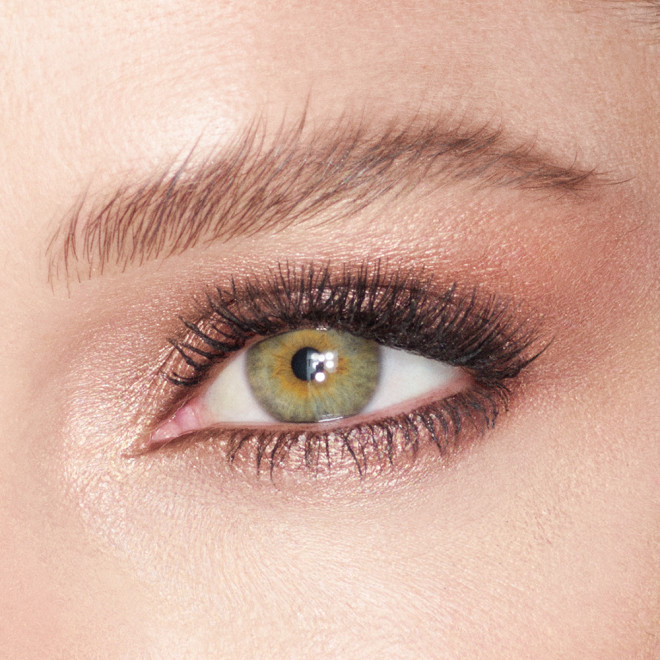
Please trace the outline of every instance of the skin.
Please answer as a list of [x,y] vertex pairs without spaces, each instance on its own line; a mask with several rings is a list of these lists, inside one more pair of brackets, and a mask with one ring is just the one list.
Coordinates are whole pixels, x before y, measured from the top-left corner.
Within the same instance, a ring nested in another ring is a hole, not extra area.
[[[660,249],[660,47],[639,6],[618,10],[611,3],[482,2],[299,3],[117,2],[102,6],[69,0],[47,9],[42,2],[8,2],[0,22],[3,92],[0,99],[0,307],[5,310],[0,328],[0,541],[0,647],[3,657],[502,657],[651,658],[660,653],[659,313]],[[153,368],[202,288],[282,260],[332,259],[357,263],[378,256],[395,266],[417,262],[440,280],[479,283],[537,313],[552,344],[526,375],[508,412],[482,437],[446,462],[426,451],[415,466],[362,479],[344,472],[321,480],[298,472],[259,480],[248,466],[229,467],[211,442],[128,460],[122,452],[165,416],[152,382]],[[70,284],[48,280],[47,245],[84,189],[94,196],[176,161],[194,146],[203,154],[229,141],[258,115],[273,128],[306,109],[312,126],[354,113],[373,121],[433,111],[506,128],[567,164],[595,168],[617,183],[581,196],[475,189],[466,183],[419,190],[342,220],[226,242]]]

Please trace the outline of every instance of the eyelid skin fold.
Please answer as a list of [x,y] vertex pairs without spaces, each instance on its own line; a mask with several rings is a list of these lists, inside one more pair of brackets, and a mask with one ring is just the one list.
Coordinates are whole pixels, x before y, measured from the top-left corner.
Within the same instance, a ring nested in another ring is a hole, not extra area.
[[[538,323],[521,313],[517,305],[479,289],[454,283],[443,287],[423,272],[404,271],[380,264],[336,267],[327,264],[293,267],[286,263],[259,275],[251,275],[228,286],[208,290],[199,315],[191,320],[183,318],[181,336],[170,339],[172,350],[161,371],[172,389],[172,412],[163,419],[171,419],[180,432],[173,442],[159,442],[158,435],[136,447],[138,453],[157,451],[165,444],[185,446],[199,442],[221,443],[230,462],[251,459],[258,470],[302,466],[315,472],[332,470],[348,461],[361,475],[376,465],[391,464],[404,455],[414,456],[426,442],[436,447],[443,456],[461,444],[460,438],[482,434],[507,407],[512,384],[523,369],[536,358],[544,347],[538,338]],[[215,370],[254,340],[293,330],[319,327],[335,329],[460,368],[470,379],[464,391],[441,395],[440,401],[410,401],[413,409],[392,414],[385,410],[379,418],[347,418],[337,423],[235,427],[224,425],[200,429],[194,406],[186,410],[184,404],[194,399]],[[161,417],[156,427],[166,428]]]

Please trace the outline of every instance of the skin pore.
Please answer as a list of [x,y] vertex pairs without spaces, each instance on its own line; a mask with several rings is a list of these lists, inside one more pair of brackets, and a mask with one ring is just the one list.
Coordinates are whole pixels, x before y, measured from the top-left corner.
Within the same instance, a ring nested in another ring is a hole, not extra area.
[[[653,3],[590,1],[321,3],[114,2],[105,7],[71,0],[46,9],[41,2],[8,2],[0,24],[4,54],[0,206],[0,298],[3,314],[0,392],[0,536],[4,549],[0,580],[0,654],[4,657],[486,657],[652,658],[660,651],[659,367],[660,51]],[[211,437],[135,453],[183,401],[159,370],[211,289],[264,280],[283,263],[298,268],[311,264],[411,273],[434,290],[475,289],[506,303],[516,322],[536,327],[544,352],[511,381],[511,399],[492,429],[466,435],[459,450],[445,457],[426,445],[415,459],[360,475],[346,468],[319,474],[293,466],[258,476],[249,453],[231,466],[220,441]]]

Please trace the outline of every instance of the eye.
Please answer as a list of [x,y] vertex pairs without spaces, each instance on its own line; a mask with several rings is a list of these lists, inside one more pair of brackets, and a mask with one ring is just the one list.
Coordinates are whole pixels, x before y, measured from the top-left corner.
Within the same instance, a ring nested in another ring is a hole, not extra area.
[[195,320],[182,319],[181,336],[170,339],[172,349],[160,371],[171,386],[171,415],[155,424],[149,437],[137,443],[136,452],[157,450],[165,444],[209,442],[223,450],[229,460],[254,460],[258,472],[264,461],[273,469],[333,470],[351,460],[361,476],[373,465],[393,465],[399,456],[416,457],[418,448],[430,443],[443,456],[480,436],[507,407],[514,380],[538,356],[536,330],[516,305],[483,292],[453,284],[445,288],[415,272],[389,271],[381,265],[334,269],[327,265],[295,267],[285,265],[208,292]]
[[299,423],[314,423],[340,420],[358,415],[381,414],[398,405],[420,400],[426,395],[442,398],[458,391],[468,380],[462,369],[401,350],[393,349],[345,332],[328,329],[303,329],[284,333],[258,342],[233,357],[202,395],[191,400],[153,434],[154,441],[164,441],[212,424]]

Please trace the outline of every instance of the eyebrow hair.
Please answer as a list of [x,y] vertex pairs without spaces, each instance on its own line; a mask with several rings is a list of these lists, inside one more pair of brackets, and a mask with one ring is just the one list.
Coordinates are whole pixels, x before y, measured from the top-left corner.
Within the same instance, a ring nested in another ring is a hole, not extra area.
[[437,186],[453,182],[466,182],[477,188],[507,188],[532,191],[548,191],[554,195],[578,194],[604,181],[594,169],[556,163],[554,158],[538,150],[534,144],[517,142],[502,129],[470,128],[462,122],[452,125],[446,119],[389,123],[375,129],[343,120],[319,130],[308,131],[305,115],[291,128],[280,127],[273,140],[267,141],[264,121],[256,121],[231,144],[194,164],[195,149],[177,168],[172,167],[139,183],[119,186],[102,204],[92,204],[84,194],[58,229],[48,247],[50,282],[61,276],[82,279],[102,275],[111,263],[124,270],[129,266],[185,252],[194,247],[270,231],[279,231],[293,224],[315,220],[325,223],[340,217],[351,217],[387,194],[400,195],[427,181]]
[[646,15],[646,19],[652,23],[656,28],[660,28],[660,0],[609,0],[621,4],[629,3],[627,5],[632,5],[641,9]]
[[641,20],[649,23],[656,28],[660,28],[660,0],[605,0],[612,5],[624,10],[635,10],[639,13]]
[[647,43],[656,44],[660,43],[660,0],[581,0],[575,5],[578,12],[591,9],[608,11],[612,14],[628,21],[630,25],[637,27],[647,34]]

